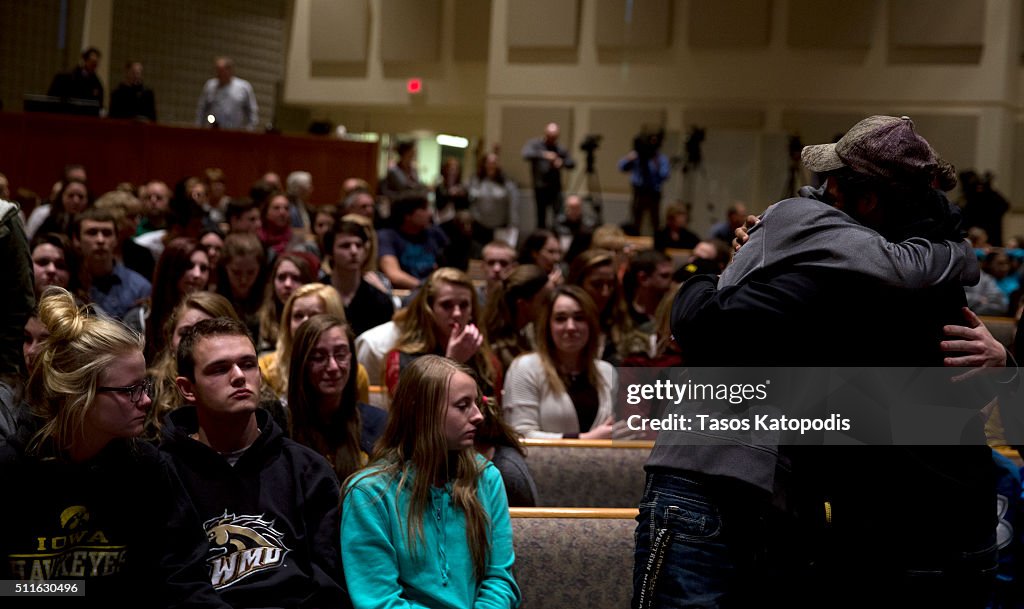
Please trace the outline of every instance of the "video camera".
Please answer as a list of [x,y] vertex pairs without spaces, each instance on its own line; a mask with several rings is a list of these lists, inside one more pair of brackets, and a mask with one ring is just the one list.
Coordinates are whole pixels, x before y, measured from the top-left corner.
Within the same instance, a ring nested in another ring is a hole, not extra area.
[[596,151],[599,146],[603,136],[599,134],[587,134],[580,145],[580,149],[591,154]]
[[653,157],[661,147],[664,139],[664,130],[660,130],[656,132],[651,132],[643,131],[636,136],[633,141],[633,149],[641,159],[648,159]]

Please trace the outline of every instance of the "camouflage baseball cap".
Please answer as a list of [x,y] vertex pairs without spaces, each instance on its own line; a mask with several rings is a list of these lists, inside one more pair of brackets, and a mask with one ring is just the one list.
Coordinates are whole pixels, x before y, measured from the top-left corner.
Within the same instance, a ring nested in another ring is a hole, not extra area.
[[925,177],[937,167],[937,159],[934,151],[925,139],[915,132],[912,120],[908,116],[896,117],[875,115],[856,123],[836,144],[825,144],[804,147],[801,154],[802,163],[810,170],[817,173],[823,173],[847,167],[858,173],[885,178]]

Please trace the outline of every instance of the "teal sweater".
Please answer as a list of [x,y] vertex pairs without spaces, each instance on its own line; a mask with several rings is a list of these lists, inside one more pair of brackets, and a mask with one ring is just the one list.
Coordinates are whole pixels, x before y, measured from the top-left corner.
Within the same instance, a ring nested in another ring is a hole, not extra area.
[[466,536],[465,515],[453,507],[450,483],[442,488],[432,487],[428,513],[423,516],[424,543],[416,543],[416,554],[412,555],[406,535],[409,500],[408,483],[400,496],[396,494],[397,480],[388,476],[372,475],[377,469],[371,468],[351,481],[343,502],[341,526],[341,554],[348,590],[355,609],[431,608],[435,609],[514,608],[520,604],[520,592],[512,574],[514,558],[511,526],[506,495],[500,474],[494,466],[481,457],[478,461],[482,467],[477,492],[490,521],[490,555],[484,579],[478,583],[474,575],[471,555]]

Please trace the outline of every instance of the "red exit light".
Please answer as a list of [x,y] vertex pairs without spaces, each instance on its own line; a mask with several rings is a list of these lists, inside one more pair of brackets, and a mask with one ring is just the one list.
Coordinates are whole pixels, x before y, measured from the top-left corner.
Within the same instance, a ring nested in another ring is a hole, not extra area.
[[406,88],[408,93],[413,94],[417,94],[421,92],[423,87],[422,80],[418,78],[412,78],[407,80]]

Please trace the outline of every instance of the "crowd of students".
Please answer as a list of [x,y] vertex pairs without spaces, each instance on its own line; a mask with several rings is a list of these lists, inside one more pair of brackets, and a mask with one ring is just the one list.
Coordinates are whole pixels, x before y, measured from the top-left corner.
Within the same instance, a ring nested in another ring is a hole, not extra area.
[[[751,289],[751,276],[793,262],[774,247],[731,264],[727,244],[699,240],[680,269],[663,250],[634,251],[621,227],[604,225],[525,234],[515,249],[500,226],[477,227],[458,215],[472,205],[473,189],[459,190],[454,168],[433,209],[410,168],[395,167],[387,206],[378,206],[365,183],[349,179],[337,206],[312,207],[271,172],[256,180],[246,197],[231,198],[214,184],[217,172],[181,179],[173,190],[157,179],[136,189],[128,185],[91,201],[84,167],[70,166],[49,204],[31,212],[25,236],[14,205],[0,204],[0,247],[11,256],[7,319],[25,333],[20,357],[7,339],[0,346],[0,470],[12,486],[46,489],[0,505],[8,526],[0,535],[0,579],[86,579],[90,596],[112,605],[222,606],[383,607],[404,603],[431,607],[518,606],[508,507],[539,504],[521,438],[633,438],[616,403],[618,367],[743,362],[731,334],[745,327],[672,307],[679,284],[693,276],[679,301],[702,294],[731,315],[730,295]],[[891,290],[969,282],[971,252],[954,231],[933,243],[881,234],[805,197],[825,220],[799,246],[827,256],[795,263],[858,270]],[[1007,354],[971,313],[965,327],[943,328],[969,356],[944,360],[947,365],[1006,366]],[[766,218],[756,240],[798,229],[808,218],[778,219],[801,208],[795,202]],[[388,410],[370,405],[371,392],[387,395]],[[480,256],[483,278],[471,280],[470,261]],[[494,179],[496,158],[482,161],[482,174]],[[834,254],[837,231],[852,248]],[[652,476],[660,473],[656,446]]]
[[[24,343],[16,374],[5,376],[0,432],[0,463],[9,479],[55,489],[3,506],[10,527],[0,536],[0,579],[88,579],[89,595],[121,606],[142,598],[171,606],[383,606],[397,597],[431,606],[516,606],[520,594],[513,578],[509,505],[535,506],[539,501],[520,440],[524,437],[610,438],[616,430],[612,401],[617,381],[613,363],[649,359],[655,351],[654,310],[670,290],[671,263],[665,255],[640,254],[631,265],[620,229],[597,230],[574,262],[563,261],[564,240],[547,230],[524,236],[519,252],[502,239],[479,244],[486,280],[472,281],[465,268],[443,266],[455,257],[423,246],[434,242],[403,231],[413,223],[432,231],[435,213],[420,192],[391,201],[391,220],[382,219],[365,184],[355,183],[336,206],[312,207],[283,193],[274,173],[255,181],[247,197],[230,198],[205,178],[182,178],[172,190],[158,180],[91,199],[84,167],[72,166],[48,208],[35,210],[22,246],[30,262],[13,286],[24,285],[38,305],[24,320]],[[389,411],[369,405],[370,386],[388,393]],[[397,288],[395,266],[413,281],[409,295]],[[494,177],[496,158],[487,158],[481,172]]]

